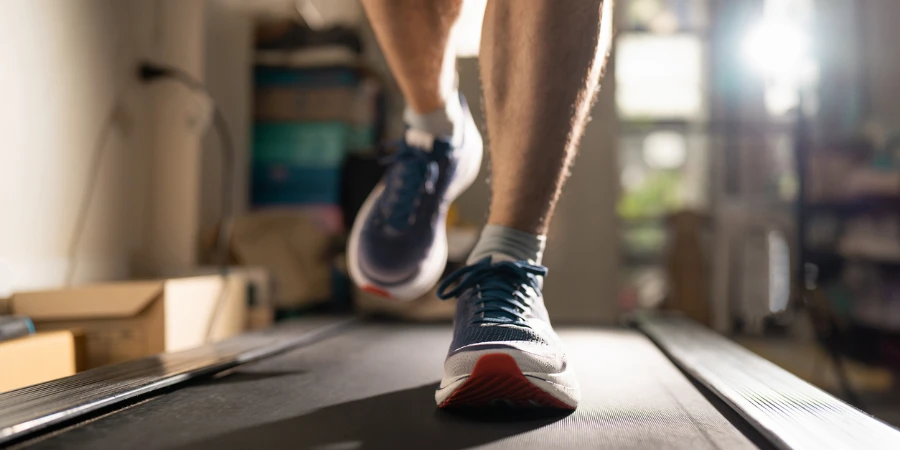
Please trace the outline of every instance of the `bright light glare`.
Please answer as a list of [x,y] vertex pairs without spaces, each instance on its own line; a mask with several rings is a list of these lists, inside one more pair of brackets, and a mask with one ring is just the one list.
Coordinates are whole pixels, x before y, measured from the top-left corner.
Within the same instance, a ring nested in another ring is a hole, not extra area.
[[652,168],[665,170],[676,169],[684,165],[687,158],[687,145],[683,135],[672,131],[655,131],[646,137],[643,144],[643,156],[646,164]]
[[640,33],[625,33],[617,37],[615,73],[616,83],[616,100],[620,116],[627,119],[636,118],[682,118],[695,120],[701,118],[704,110],[703,74],[704,60],[704,45],[698,37],[689,35],[673,35],[659,36]]
[[463,3],[461,14],[454,31],[454,35],[457,57],[463,58],[476,57],[479,53],[482,23],[487,1],[488,0],[468,0]]
[[799,105],[799,94],[796,86],[789,83],[774,83],[765,87],[764,99],[767,111],[772,115],[777,117],[785,115]]
[[800,29],[786,22],[765,20],[750,30],[745,41],[744,49],[745,55],[753,66],[765,74],[779,78],[786,78],[796,80],[802,76],[806,63],[810,46],[809,37]]

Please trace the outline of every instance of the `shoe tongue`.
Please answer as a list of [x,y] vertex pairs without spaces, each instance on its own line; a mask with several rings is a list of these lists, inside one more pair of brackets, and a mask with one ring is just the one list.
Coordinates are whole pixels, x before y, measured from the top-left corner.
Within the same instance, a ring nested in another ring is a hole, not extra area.
[[[522,259],[516,258],[504,253],[494,253],[490,255],[491,260],[491,264],[494,264],[502,262],[515,262],[522,261]],[[539,287],[542,288],[543,286],[543,277],[538,277]],[[535,264],[535,261],[528,261],[529,264]]]

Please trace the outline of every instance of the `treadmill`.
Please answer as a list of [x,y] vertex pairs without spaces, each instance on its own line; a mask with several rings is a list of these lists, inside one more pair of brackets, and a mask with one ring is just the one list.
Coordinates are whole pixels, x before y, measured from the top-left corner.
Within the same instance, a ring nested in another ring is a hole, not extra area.
[[326,316],[304,318],[207,346],[94,369],[70,377],[0,394],[0,447],[20,449],[404,449],[445,450],[467,448],[510,449],[768,449],[900,449],[900,431],[852,407],[717,334],[683,317],[651,314],[635,316],[623,327],[558,327],[583,390],[579,409],[570,413],[534,409],[438,410],[433,401],[451,335],[451,326],[378,321],[374,319]]

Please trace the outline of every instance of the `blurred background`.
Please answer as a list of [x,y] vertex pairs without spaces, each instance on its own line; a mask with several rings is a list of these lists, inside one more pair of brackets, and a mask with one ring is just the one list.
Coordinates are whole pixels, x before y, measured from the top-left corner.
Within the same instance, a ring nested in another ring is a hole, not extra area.
[[[358,208],[381,175],[381,159],[401,136],[403,103],[356,0],[14,0],[0,2],[0,55],[6,67],[0,72],[0,298],[0,313],[30,317],[39,331],[66,331],[72,364],[0,387],[3,391],[98,365],[201,344],[302,314],[358,311],[420,321],[449,321],[454,307],[431,296],[400,305],[355,290],[344,270],[344,239]],[[549,238],[546,298],[556,323],[610,324],[629,312],[658,309],[679,311],[727,335],[793,373],[896,425],[900,424],[900,395],[895,381],[900,362],[900,57],[893,44],[900,3],[894,0],[617,0],[615,50]],[[451,268],[464,261],[487,214],[489,179],[486,161],[481,180],[455,203],[450,216]],[[460,85],[481,121],[477,52],[485,0],[468,0],[457,31]],[[164,320],[142,318],[156,302],[165,302]],[[125,339],[140,343],[127,352],[116,346]],[[177,312],[187,294],[193,306]]]

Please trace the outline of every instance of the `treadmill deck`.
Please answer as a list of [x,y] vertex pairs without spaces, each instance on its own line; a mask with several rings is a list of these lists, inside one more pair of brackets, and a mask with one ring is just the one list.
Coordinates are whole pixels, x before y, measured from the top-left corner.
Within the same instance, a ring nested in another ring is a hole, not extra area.
[[472,414],[437,410],[433,399],[452,330],[447,326],[388,323],[363,323],[309,346],[249,364],[144,401],[124,409],[22,444],[29,449],[111,449],[134,448],[183,449],[386,449],[531,448],[554,449],[590,448],[643,449],[649,448],[724,449],[758,448],[757,438],[753,442],[727,418],[644,336],[631,330],[594,328],[561,328],[561,333],[582,388],[582,401],[578,409],[570,415],[496,412]]

